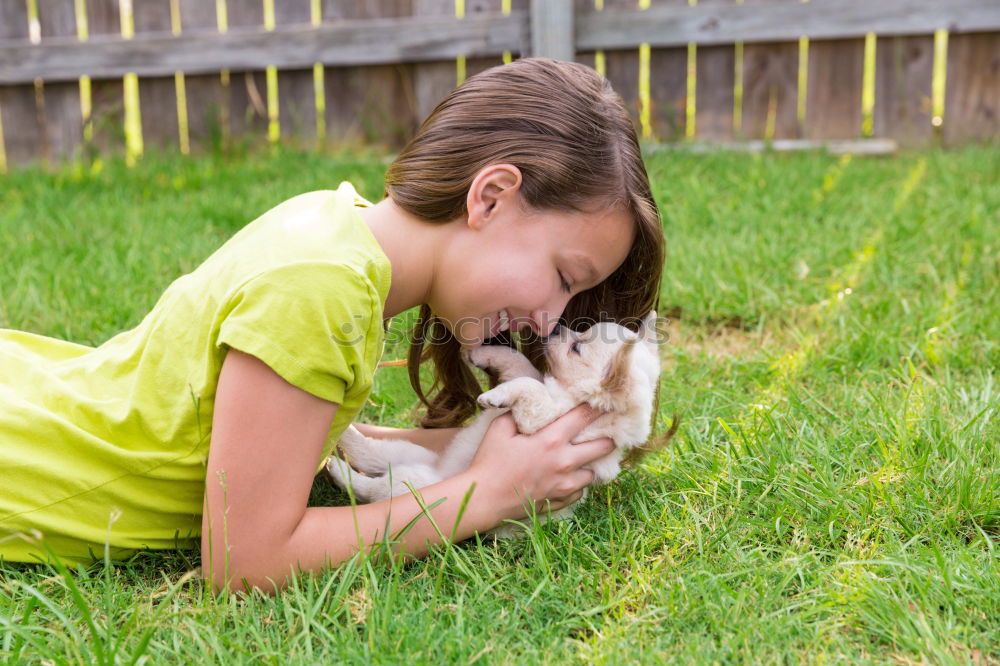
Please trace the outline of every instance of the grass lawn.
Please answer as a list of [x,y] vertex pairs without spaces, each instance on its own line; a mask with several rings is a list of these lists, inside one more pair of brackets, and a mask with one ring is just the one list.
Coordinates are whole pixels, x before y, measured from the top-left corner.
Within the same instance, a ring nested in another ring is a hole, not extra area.
[[[661,428],[678,411],[683,423],[671,446],[597,491],[572,521],[536,527],[529,538],[509,543],[469,542],[437,550],[421,562],[353,560],[336,570],[299,579],[281,596],[214,597],[190,571],[199,565],[197,552],[142,553],[126,563],[62,572],[43,566],[0,565],[0,662],[105,663],[145,658],[157,663],[449,663],[806,662],[999,663],[1000,645],[1000,149],[970,149],[854,159],[825,155],[649,154],[648,166],[670,246],[661,295],[672,338],[664,353]],[[173,278],[191,270],[244,224],[291,195],[351,180],[367,198],[379,199],[385,162],[380,156],[337,157],[286,153],[238,159],[148,157],[134,170],[115,162],[48,173],[27,170],[0,177],[0,324],[93,345],[139,322]],[[392,425],[412,424],[414,401],[402,368],[382,368],[362,420]],[[344,502],[344,497],[317,481],[312,503]],[[385,358],[402,358],[406,343],[393,334]]]

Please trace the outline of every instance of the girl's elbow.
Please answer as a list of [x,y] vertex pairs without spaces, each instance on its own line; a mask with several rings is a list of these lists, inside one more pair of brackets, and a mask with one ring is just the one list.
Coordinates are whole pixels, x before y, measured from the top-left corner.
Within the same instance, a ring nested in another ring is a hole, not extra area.
[[201,573],[203,580],[211,586],[213,593],[217,594],[221,592],[234,593],[245,593],[255,589],[270,595],[280,591],[287,585],[286,577],[278,575],[257,556],[258,550],[241,557],[236,549],[228,548],[223,552],[209,550],[203,544]]

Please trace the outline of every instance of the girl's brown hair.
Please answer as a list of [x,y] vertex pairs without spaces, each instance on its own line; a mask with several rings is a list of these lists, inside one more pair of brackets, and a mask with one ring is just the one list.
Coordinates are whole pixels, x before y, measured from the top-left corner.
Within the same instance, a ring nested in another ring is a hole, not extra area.
[[[386,195],[406,211],[427,221],[445,223],[467,215],[466,198],[476,174],[490,164],[511,163],[521,170],[523,203],[538,210],[586,212],[597,206],[623,209],[634,218],[637,232],[626,260],[605,282],[572,298],[559,323],[578,330],[598,321],[615,321],[635,329],[643,316],[656,306],[664,257],[664,243],[660,217],[650,189],[634,127],[625,106],[607,80],[585,65],[530,57],[490,69],[468,79],[444,98],[388,169],[385,179]],[[459,356],[460,345],[440,320],[424,304],[414,330],[408,360],[410,383],[428,411],[420,423],[424,427],[450,427],[460,425],[476,412],[476,398],[483,388]],[[543,370],[542,342],[536,335],[520,336],[521,350]],[[429,391],[422,390],[419,373],[420,362],[432,359],[437,375]],[[502,341],[514,346],[509,333]]]

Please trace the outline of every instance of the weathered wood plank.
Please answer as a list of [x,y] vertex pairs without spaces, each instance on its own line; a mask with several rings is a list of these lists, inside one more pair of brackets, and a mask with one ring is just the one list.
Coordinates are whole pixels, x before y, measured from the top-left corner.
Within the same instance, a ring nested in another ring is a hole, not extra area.
[[876,84],[873,115],[873,131],[875,136],[893,138],[905,146],[919,146],[928,143],[933,138],[932,115],[932,79],[934,52],[934,36],[916,37],[900,37],[878,38],[876,49]]
[[[641,103],[639,93],[639,59],[638,42],[615,50],[606,50],[604,54],[605,64],[605,75],[614,89],[622,98],[635,126],[637,133],[641,132],[640,119]],[[592,16],[598,16],[617,9],[626,8],[633,9],[638,6],[638,0],[605,0],[603,10],[579,16],[579,20]],[[657,59],[654,55],[651,59],[651,70],[659,71]],[[655,90],[652,98],[658,99]],[[656,80],[657,75],[652,75],[652,81]]]
[[[330,24],[315,28],[306,25],[283,26],[273,31],[264,31],[262,26],[243,23],[249,17],[263,14],[255,10],[260,0],[228,0],[230,7],[230,31],[223,36],[209,32],[185,33],[177,37],[168,34],[147,34],[140,40],[102,39],[97,36],[85,43],[53,40],[44,46],[0,45],[0,84],[19,83],[41,77],[51,80],[72,80],[83,74],[106,78],[115,78],[132,71],[141,76],[163,76],[177,71],[204,73],[226,68],[236,71],[261,70],[271,64],[286,69],[311,67],[314,62],[341,65],[389,64],[446,60],[465,54],[471,56],[499,56],[506,50],[519,51],[528,26],[526,13],[472,15],[460,20],[450,17],[416,17],[403,21],[377,20]],[[101,5],[109,0],[97,0]]]
[[[326,67],[325,74],[328,143],[334,146],[356,143],[363,141],[398,148],[411,137],[418,121],[416,114],[417,103],[414,92],[414,64],[393,64],[356,67]],[[326,0],[323,5],[323,20],[333,26],[343,26],[349,21],[381,18],[385,20],[407,17],[415,10],[411,0],[368,0],[363,3],[348,3]]]
[[[466,56],[466,79],[485,70],[503,63],[502,54],[493,54],[483,57],[472,55]],[[466,0],[466,16],[474,16],[482,14],[498,14],[502,12],[502,0]],[[526,14],[530,9],[530,2],[526,0],[513,0],[512,5],[512,11],[520,11]],[[519,55],[519,51],[512,51],[512,57]]]
[[798,72],[799,50],[798,43],[746,44],[744,48],[742,119],[741,137],[757,139],[791,139],[800,136],[797,118]]
[[[229,86],[223,84],[223,76],[217,71],[211,74],[185,74],[185,91],[189,137],[192,153],[223,150],[230,135],[229,118]],[[218,27],[215,3],[204,0],[180,0],[179,4],[182,33],[194,32],[217,33]]]
[[[695,137],[704,140],[727,140],[733,137],[734,90],[735,80],[735,49],[733,45],[697,45],[696,66]],[[699,6],[733,4],[736,0],[697,0]]]
[[[740,137],[754,139],[792,139],[802,136],[797,117],[799,52],[798,37],[794,41],[777,43],[745,43],[743,47],[743,90]],[[773,2],[777,0],[743,0],[747,4],[756,6]],[[778,0],[787,4],[800,4],[802,0]]]
[[[79,82],[45,82],[44,95],[46,124],[44,130],[51,161],[56,162],[77,157],[83,145],[83,124]],[[42,43],[51,38],[56,37],[76,38],[76,21],[74,5],[63,0],[38,0],[39,22]]]
[[[88,148],[101,154],[122,155],[125,151],[124,112],[124,86],[121,76],[129,70],[124,66],[114,78],[98,79],[92,76],[91,91],[91,119],[93,134]],[[87,43],[69,42],[85,49],[90,40],[110,40],[127,44],[121,38],[121,24],[118,0],[86,0],[89,37]],[[79,72],[73,79],[82,74],[92,75],[94,72]],[[46,77],[47,81],[56,77]]]
[[[36,92],[33,84],[30,80],[26,85],[0,86],[0,120],[2,118],[6,159],[9,165],[26,165],[35,163],[43,158],[43,154],[39,149],[45,140],[45,135],[36,104]],[[22,48],[30,47],[26,2],[0,2],[0,38],[8,40]]]
[[[596,55],[596,51],[585,51],[575,47],[574,61],[588,66],[597,69]],[[591,13],[595,11],[594,0],[574,0],[574,24],[581,15]]]
[[864,61],[864,39],[851,39],[846,40],[810,40],[808,56],[808,77],[804,136],[811,139],[853,139],[862,136],[862,96]]
[[[179,146],[176,89],[174,75],[150,77],[139,77],[139,88],[140,112],[144,147],[165,150],[177,150]],[[146,34],[171,32],[171,21],[169,0],[132,0],[135,29],[134,40],[142,40]]]
[[1000,4],[992,0],[880,0],[826,0],[822,2],[798,3],[771,2],[749,5],[698,5],[691,7],[661,5],[644,12],[632,10],[608,10],[578,17],[576,28],[578,50],[621,49],[643,42],[656,46],[677,46],[692,42],[699,44],[729,44],[737,41],[752,42],[792,41],[803,35],[815,39],[838,39],[864,36],[868,31],[887,36],[893,35],[926,34],[945,26],[950,32],[980,32],[1000,29]]
[[945,105],[943,118],[942,137],[946,145],[955,145],[970,141],[996,140],[1000,133],[1000,34],[996,33],[949,35]]
[[[240,64],[222,63],[232,70],[231,77],[229,109],[232,138],[245,145],[256,146],[265,144],[268,124],[267,107],[267,87],[265,69],[270,64],[281,65],[266,57],[268,53],[260,53],[253,61]],[[267,38],[275,33],[264,31],[263,0],[227,0],[229,31],[226,35],[214,35],[209,37],[210,41],[235,39],[241,43],[246,43],[242,38],[254,34]],[[209,53],[195,53],[199,59],[203,57],[216,64],[216,56]],[[304,27],[298,30],[312,30]]]
[[547,0],[543,2],[534,2],[531,6],[531,56],[544,57],[567,61],[571,61],[574,55],[573,0]]
[[[441,54],[434,58],[435,62],[417,63],[413,69],[414,93],[418,123],[422,123],[447,93],[457,85],[456,57],[470,53],[470,48],[464,47],[458,50],[445,54]],[[455,9],[454,0],[413,0],[412,9],[414,21],[441,21],[467,27],[471,22],[466,19],[459,21],[455,20]]]
[[[677,141],[685,138],[687,123],[688,86],[688,51],[686,43],[681,46],[672,48],[659,48],[651,47],[650,63],[651,125],[654,139],[664,141]],[[686,5],[688,0],[654,0],[649,11],[653,11],[670,5],[682,11],[692,9]]]
[[[303,145],[312,145],[316,135],[316,110],[314,76],[311,64],[307,69],[278,69],[279,105],[279,113],[282,142],[299,142]],[[311,26],[311,0],[281,0],[275,3],[275,14],[276,26],[287,26],[294,25]]]

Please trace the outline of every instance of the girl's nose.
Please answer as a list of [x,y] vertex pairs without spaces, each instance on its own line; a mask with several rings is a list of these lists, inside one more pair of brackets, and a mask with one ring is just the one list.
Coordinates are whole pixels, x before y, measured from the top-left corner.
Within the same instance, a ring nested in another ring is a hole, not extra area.
[[546,311],[533,313],[532,319],[535,331],[537,335],[543,338],[547,337],[553,334],[559,325],[558,320],[562,313],[553,316]]

